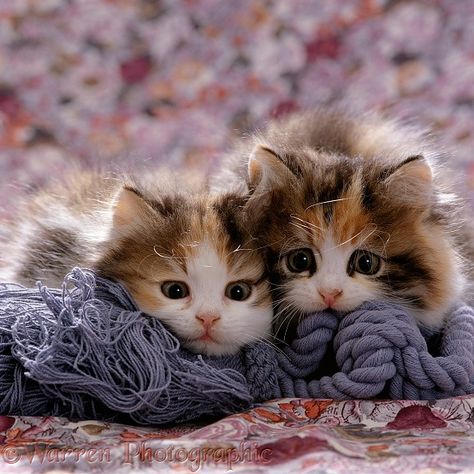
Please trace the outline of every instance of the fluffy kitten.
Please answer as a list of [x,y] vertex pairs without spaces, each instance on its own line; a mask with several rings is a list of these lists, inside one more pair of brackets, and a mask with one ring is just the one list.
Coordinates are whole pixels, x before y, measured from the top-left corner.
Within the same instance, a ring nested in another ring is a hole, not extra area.
[[211,196],[201,189],[191,189],[191,184],[181,178],[171,185],[169,176],[159,178],[159,186],[154,175],[138,181],[105,178],[98,175],[82,174],[56,191],[46,190],[36,196],[23,210],[23,216],[12,230],[9,246],[2,248],[4,264],[2,279],[32,286],[38,279],[51,286],[60,285],[64,276],[73,266],[78,265],[95,269],[100,275],[120,281],[126,286],[142,310],[159,319],[173,331],[191,351],[212,355],[231,354],[250,341],[267,337],[271,329],[272,309],[264,263],[244,225],[246,217],[242,207],[242,198],[227,193]]
[[289,318],[330,307],[341,311],[352,310],[367,300],[389,300],[404,306],[425,326],[439,327],[452,304],[466,297],[468,274],[466,257],[473,250],[468,241],[467,221],[460,213],[461,203],[443,183],[445,170],[437,165],[439,153],[427,137],[414,129],[370,115],[357,116],[337,111],[316,110],[272,122],[266,130],[242,142],[228,158],[222,171],[214,180],[214,189],[232,187],[243,194],[251,193],[246,206],[250,216],[259,216],[253,221],[261,244],[268,247],[268,256],[277,293],[278,308]]

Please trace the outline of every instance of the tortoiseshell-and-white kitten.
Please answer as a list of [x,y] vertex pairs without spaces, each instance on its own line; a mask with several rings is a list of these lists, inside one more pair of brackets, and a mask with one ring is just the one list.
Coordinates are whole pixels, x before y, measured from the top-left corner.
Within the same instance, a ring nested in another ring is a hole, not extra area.
[[224,164],[224,169],[214,178],[213,189],[232,187],[243,194],[250,193],[247,209],[250,216],[258,216],[253,223],[262,245],[267,247],[276,291],[277,310],[289,320],[327,307],[342,311],[351,311],[367,300],[387,300],[403,305],[414,315],[420,324],[433,328],[440,327],[446,314],[453,305],[468,296],[473,249],[467,216],[463,216],[462,203],[444,182],[446,170],[439,164],[441,154],[427,136],[412,128],[372,115],[357,116],[335,110],[314,110],[270,123],[267,129],[240,143]]
[[268,337],[271,331],[272,309],[264,262],[245,226],[246,218],[241,197],[227,193],[211,196],[204,190],[179,177],[174,185],[169,184],[170,176],[160,177],[157,185],[156,176],[134,181],[108,178],[93,174],[81,174],[59,188],[42,191],[25,206],[19,223],[13,226],[9,242],[2,248],[0,258],[4,263],[0,280],[12,281],[31,286],[39,279],[49,285],[58,286],[67,272],[76,265],[92,268],[102,276],[118,280],[127,287],[141,310],[159,319],[179,337],[185,347],[195,352],[215,355],[232,354],[249,342]]

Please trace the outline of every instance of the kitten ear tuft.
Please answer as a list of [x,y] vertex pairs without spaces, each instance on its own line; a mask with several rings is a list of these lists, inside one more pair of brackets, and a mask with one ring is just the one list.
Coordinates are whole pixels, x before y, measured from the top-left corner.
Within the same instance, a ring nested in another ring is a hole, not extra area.
[[406,159],[394,168],[390,170],[384,181],[388,187],[390,195],[398,199],[404,200],[413,205],[413,207],[426,206],[429,202],[433,191],[432,182],[433,176],[431,168],[428,162],[423,155],[415,155]]
[[257,145],[252,152],[249,158],[248,165],[248,183],[250,191],[248,200],[245,207],[245,211],[249,220],[253,226],[258,226],[263,214],[273,205],[280,206],[276,204],[284,198],[283,190],[286,190],[295,188],[296,177],[286,165],[278,154],[263,145]]
[[432,173],[431,168],[427,161],[423,155],[415,155],[408,158],[391,170],[387,178],[389,180],[400,178],[405,178],[418,181],[421,183],[432,183]]
[[124,186],[119,192],[116,197],[113,209],[113,227],[116,229],[123,229],[138,224],[143,221],[145,215],[153,211],[140,192],[135,188],[128,186]]
[[290,178],[293,176],[291,172],[278,155],[270,149],[262,145],[257,145],[252,152],[249,158],[248,165],[248,173],[249,185],[251,189],[262,188],[265,190],[271,189],[276,186],[284,183],[286,179]]

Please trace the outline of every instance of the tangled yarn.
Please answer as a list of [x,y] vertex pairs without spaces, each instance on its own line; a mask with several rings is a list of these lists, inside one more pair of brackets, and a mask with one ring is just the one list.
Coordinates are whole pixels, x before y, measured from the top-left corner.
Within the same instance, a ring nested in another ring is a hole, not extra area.
[[[226,368],[225,360],[220,361],[223,368],[209,366],[200,356],[181,349],[178,340],[156,319],[143,315],[120,285],[95,277],[91,272],[74,269],[65,280],[62,290],[50,290],[41,285],[38,290],[5,284],[0,290],[0,414],[49,415],[131,421],[143,424],[161,424],[173,421],[189,421],[197,416],[232,413],[248,406],[253,399],[243,375],[234,369]],[[236,365],[231,360],[229,366]]]
[[[337,399],[364,398],[433,399],[474,392],[474,310],[462,304],[450,314],[440,334],[435,352],[428,348],[427,340],[413,318],[400,307],[378,302],[366,303],[352,313],[342,314],[327,311],[309,315],[298,325],[296,338],[281,352],[264,343],[251,344],[234,356],[204,357],[186,351],[160,321],[140,312],[122,285],[95,276],[92,272],[76,268],[66,278],[61,290],[51,290],[41,285],[35,290],[9,284],[0,285],[0,412],[19,415],[56,415],[83,418],[105,419],[144,424],[162,424],[190,420],[206,415],[225,415],[247,408],[255,402],[280,397],[320,397]],[[335,368],[328,376],[325,364],[332,358]]]

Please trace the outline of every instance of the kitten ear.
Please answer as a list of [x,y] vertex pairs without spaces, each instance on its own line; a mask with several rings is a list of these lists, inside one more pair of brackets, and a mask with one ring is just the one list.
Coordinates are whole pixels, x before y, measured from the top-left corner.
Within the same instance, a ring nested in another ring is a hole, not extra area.
[[268,208],[274,206],[280,209],[279,201],[284,200],[283,191],[295,187],[295,176],[276,153],[270,149],[258,144],[252,152],[249,158],[248,165],[248,182],[250,193],[245,209],[248,221],[254,226],[258,226],[263,214],[267,212]]
[[119,192],[115,200],[113,211],[113,228],[116,230],[125,230],[135,225],[138,225],[144,221],[148,216],[157,214],[151,206],[146,201],[138,190],[128,186],[124,186]]
[[421,207],[425,206],[429,203],[433,188],[432,185],[432,171],[430,166],[426,159],[421,155],[416,155],[405,159],[402,163],[391,169],[385,177],[384,181],[388,188],[390,196],[394,196],[397,200],[401,200],[413,205],[413,207]]
[[291,172],[278,155],[270,149],[262,145],[257,145],[252,152],[249,158],[248,165],[248,179],[250,189],[258,189],[261,191],[267,191],[285,183],[285,180],[294,178]]

